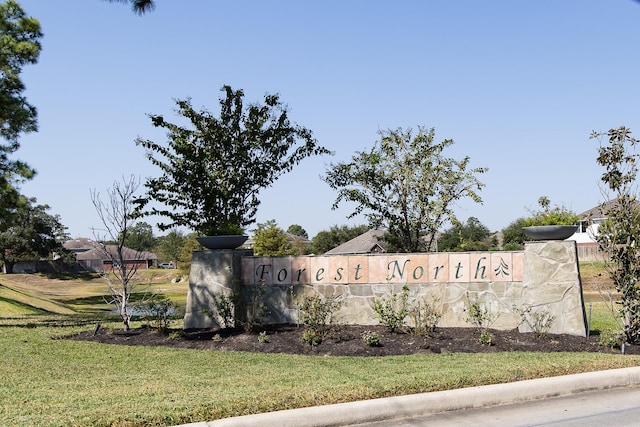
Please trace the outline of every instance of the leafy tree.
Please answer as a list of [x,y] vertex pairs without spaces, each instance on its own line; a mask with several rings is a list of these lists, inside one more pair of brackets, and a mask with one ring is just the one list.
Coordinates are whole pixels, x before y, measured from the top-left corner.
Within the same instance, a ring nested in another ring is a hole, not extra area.
[[220,100],[220,112],[218,118],[206,110],[197,111],[193,108],[189,99],[176,101],[178,114],[192,122],[190,127],[170,123],[160,115],[150,115],[153,126],[166,129],[168,140],[165,145],[138,138],[135,143],[147,149],[147,158],[162,171],[161,177],[148,179],[145,185],[148,197],[138,201],[142,211],[151,199],[161,206],[155,206],[144,213],[168,218],[170,222],[157,224],[162,231],[178,226],[188,227],[201,235],[238,234],[254,222],[259,202],[258,195],[261,189],[271,186],[277,179],[307,157],[331,153],[326,149],[318,145],[310,130],[290,122],[287,109],[281,102],[278,95],[265,95],[263,104],[257,103],[245,107],[243,103],[244,92],[225,85],[222,89],[226,96]]
[[504,250],[521,250],[523,247],[524,241],[528,239],[523,230],[522,230],[525,225],[525,218],[518,218],[512,222],[506,227],[502,230],[503,238],[503,243],[502,245]]
[[253,249],[256,256],[277,256],[292,255],[293,251],[287,233],[278,226],[274,220],[270,220],[265,223],[258,224],[253,236],[254,244]]
[[139,15],[142,15],[146,13],[154,10],[156,6],[154,0],[104,0],[112,3],[131,4],[131,8],[133,12]]
[[127,179],[123,178],[122,182],[114,182],[113,186],[107,190],[107,195],[104,200],[96,190],[91,190],[91,199],[103,226],[104,236],[94,235],[96,242],[103,242],[109,240],[114,242],[113,248],[104,244],[98,246],[105,260],[110,260],[112,267],[112,271],[104,271],[102,275],[107,285],[111,298],[111,303],[114,304],[122,320],[124,331],[129,331],[132,314],[132,307],[129,302],[132,294],[139,290],[140,285],[137,281],[138,265],[136,261],[142,259],[141,251],[135,251],[133,255],[127,255],[125,251],[125,245],[137,214],[135,208],[136,193],[140,185],[138,180],[133,177]]
[[638,169],[636,147],[639,140],[631,136],[631,130],[625,127],[611,129],[605,133],[592,133],[590,138],[598,140],[600,145],[596,162],[606,170],[600,178],[605,187],[603,192],[608,199],[600,205],[601,214],[607,219],[600,224],[596,238],[600,248],[610,256],[605,265],[617,291],[620,295],[621,315],[626,342],[634,344],[640,343],[640,287],[638,281],[640,277],[640,211],[635,188]]
[[190,272],[190,268],[193,252],[201,250],[201,246],[197,240],[195,234],[191,234],[185,237],[178,259],[179,263],[179,270],[181,274],[185,276],[189,276]]
[[0,41],[0,221],[10,222],[7,217],[16,211],[20,196],[16,186],[20,182],[33,178],[36,172],[25,163],[17,160],[12,160],[8,157],[19,148],[19,134],[37,131],[37,110],[28,103],[24,94],[25,87],[20,78],[23,66],[36,63],[41,49],[40,40],[42,36],[38,20],[26,16],[25,12],[16,1],[8,0],[0,4],[0,27],[2,31]]
[[142,252],[145,251],[152,251],[156,244],[156,240],[153,234],[153,229],[151,225],[145,222],[139,222],[130,227],[126,238],[124,242],[125,246],[131,249]]
[[304,237],[302,238],[308,239],[308,234],[306,230],[301,226],[297,224],[293,224],[288,227],[287,232],[295,236]]
[[14,264],[19,261],[51,257],[54,252],[68,261],[74,261],[71,255],[61,244],[69,239],[58,215],[51,215],[46,212],[51,208],[47,205],[38,205],[35,198],[28,198],[20,196],[15,210],[10,217],[0,218],[0,261],[4,266],[5,273],[12,273]]
[[301,226],[297,224],[293,224],[288,227],[287,232],[288,234],[298,238],[290,241],[290,246],[292,255],[304,255],[309,253],[309,249],[310,245],[308,239],[308,234],[306,230]]
[[310,245],[308,240],[304,240],[301,239],[297,240],[290,241],[290,249],[291,255],[300,255],[298,256],[309,254],[309,249]]
[[485,226],[475,217],[469,217],[465,223],[456,222],[453,226],[441,234],[438,240],[438,251],[486,251],[493,247],[497,246],[497,241],[495,241],[495,236],[492,240],[492,234],[489,229]]
[[320,231],[311,241],[309,252],[316,254],[322,254],[368,231],[370,227],[366,225],[349,226],[347,225],[334,225],[328,230]]
[[409,129],[379,131],[380,139],[369,152],[357,152],[349,163],[332,164],[324,179],[332,189],[338,190],[338,196],[332,208],[337,208],[341,202],[354,202],[356,206],[349,218],[363,213],[373,228],[386,228],[389,234],[389,243],[401,251],[412,252],[430,250],[438,230],[447,221],[454,222],[453,203],[467,196],[477,203],[483,202],[478,193],[484,186],[475,175],[486,172],[486,168],[469,169],[469,157],[457,160],[443,156],[443,150],[454,143],[450,138],[439,143],[434,142],[435,130],[419,127],[416,135]]
[[180,254],[186,238],[183,232],[176,230],[172,230],[166,235],[158,238],[158,243],[155,249],[162,260],[171,261],[175,261],[180,259]]
[[0,176],[0,232],[4,232],[14,224],[12,223],[16,220],[16,216],[21,205],[25,203],[25,199],[13,185],[6,180],[2,180],[2,176]]
[[6,141],[6,145],[0,145],[1,154],[13,152],[19,147],[18,138],[21,133],[37,131],[37,113],[36,108],[29,104],[23,94],[25,87],[19,76],[24,65],[36,63],[41,49],[40,39],[42,35],[39,22],[36,18],[27,17],[24,11],[16,1],[8,0],[0,5],[0,27],[2,31],[2,36],[0,40],[0,136]]

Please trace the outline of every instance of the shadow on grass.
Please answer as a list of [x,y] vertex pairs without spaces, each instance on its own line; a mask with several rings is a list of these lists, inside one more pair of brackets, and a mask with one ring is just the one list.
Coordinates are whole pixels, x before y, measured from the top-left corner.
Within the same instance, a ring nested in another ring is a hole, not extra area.
[[71,315],[65,315],[61,316],[48,314],[32,315],[16,317],[7,317],[0,319],[0,328],[5,327],[32,329],[41,327],[60,328],[93,325],[97,323],[118,321],[119,317],[113,313],[93,313],[90,315],[85,314]]
[[83,272],[73,273],[67,272],[69,273],[64,273],[53,272],[43,274],[49,279],[54,279],[66,281],[69,280],[74,280],[91,281],[100,278],[100,275],[97,273]]
[[[82,297],[68,300],[65,301],[66,304],[79,308],[86,305],[90,306],[105,305],[114,306],[111,303],[112,297],[106,293],[102,295],[98,295],[86,297]],[[132,293],[128,303],[133,304],[143,302],[153,297],[160,299],[168,298],[168,296],[162,293],[141,293]]]
[[0,302],[2,302],[12,306],[26,311],[30,314],[52,314],[47,311],[12,299],[0,297]]

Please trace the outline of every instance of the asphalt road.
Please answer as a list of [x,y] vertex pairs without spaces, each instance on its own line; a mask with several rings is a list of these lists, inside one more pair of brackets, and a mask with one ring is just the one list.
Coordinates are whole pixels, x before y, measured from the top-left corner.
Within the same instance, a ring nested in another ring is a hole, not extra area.
[[640,425],[640,388],[622,388],[584,392],[568,396],[493,407],[453,411],[408,419],[383,421],[357,425],[361,427],[388,427],[427,426],[432,427],[487,426],[515,427],[526,426],[598,427],[609,425],[619,427]]

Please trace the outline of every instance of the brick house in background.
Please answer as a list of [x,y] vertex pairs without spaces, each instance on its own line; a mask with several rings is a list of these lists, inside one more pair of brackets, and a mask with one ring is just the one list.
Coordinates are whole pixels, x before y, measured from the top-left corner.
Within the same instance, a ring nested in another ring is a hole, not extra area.
[[[77,238],[68,241],[63,244],[65,248],[75,253],[76,257],[76,266],[79,271],[101,272],[113,269],[112,260],[118,259],[116,245],[105,245],[103,250],[102,245],[88,238]],[[128,269],[136,267],[141,270],[148,269],[158,263],[158,258],[156,254],[149,252],[140,252],[125,247],[123,250],[123,259]],[[107,256],[104,251],[106,249],[110,255]]]

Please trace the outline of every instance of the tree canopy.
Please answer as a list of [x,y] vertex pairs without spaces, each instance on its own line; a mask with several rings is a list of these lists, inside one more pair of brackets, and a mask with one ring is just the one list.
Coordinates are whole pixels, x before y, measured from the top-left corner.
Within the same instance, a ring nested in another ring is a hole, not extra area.
[[308,234],[306,230],[300,225],[296,224],[293,224],[288,227],[286,231],[291,234],[297,236],[302,237],[306,239],[308,239]]
[[324,230],[319,232],[312,238],[310,247],[309,249],[311,253],[318,254],[322,254],[368,231],[370,227],[366,225],[349,226],[347,225],[332,225],[329,230]]
[[145,222],[138,222],[129,228],[128,233],[124,241],[124,245],[129,248],[138,251],[152,251],[156,244],[156,240],[153,234],[153,227],[149,224]]
[[448,252],[471,251],[486,251],[497,246],[497,239],[492,234],[490,230],[475,217],[469,217],[465,223],[457,222],[451,227],[441,234],[438,240],[438,251]]
[[253,236],[254,244],[253,246],[254,254],[258,256],[280,256],[291,255],[295,252],[292,249],[287,233],[277,225],[273,219],[264,223],[258,224]]
[[146,13],[154,10],[156,6],[154,0],[104,0],[111,3],[130,4],[133,12],[139,15],[142,15]]
[[8,0],[0,5],[0,26],[2,33],[0,40],[0,135],[5,142],[1,147],[3,153],[9,153],[14,151],[19,147],[18,138],[21,133],[33,132],[37,130],[37,112],[35,107],[28,103],[23,93],[25,88],[20,76],[24,65],[37,63],[41,48],[40,39],[42,35],[39,22],[36,18],[27,17],[24,11],[16,1]]
[[[243,102],[244,92],[225,85],[222,90],[226,97],[221,98],[219,115],[215,116],[205,109],[195,111],[189,99],[176,101],[177,113],[192,123],[189,127],[167,122],[162,115],[150,115],[153,126],[166,129],[168,141],[164,144],[139,138],[135,142],[147,150],[147,158],[162,171],[162,176],[148,179],[145,185],[148,197],[140,200],[141,209],[147,214],[158,215],[170,220],[157,225],[162,230],[184,225],[202,235],[238,234],[254,222],[260,201],[258,195],[261,189],[271,186],[280,176],[289,171],[306,157],[331,153],[326,148],[319,146],[311,131],[290,121],[288,110],[281,102],[278,95],[265,95],[263,103],[256,103],[245,106]],[[158,204],[146,209],[148,201],[154,201]]]
[[4,265],[5,273],[12,273],[14,264],[19,261],[46,258],[52,259],[53,252],[69,261],[72,257],[61,244],[68,239],[65,227],[61,224],[59,216],[48,214],[49,206],[36,204],[36,199],[21,196],[17,198],[16,208],[10,217],[0,217],[0,262]]
[[186,239],[184,233],[178,230],[171,230],[167,235],[158,237],[157,240],[157,245],[155,249],[161,260],[168,261],[175,261],[179,260],[182,248]]
[[444,150],[453,144],[453,140],[447,139],[439,143],[435,143],[435,129],[419,127],[415,136],[412,129],[379,131],[380,139],[369,152],[357,152],[350,162],[331,164],[324,179],[332,189],[338,190],[338,196],[333,206],[337,208],[341,202],[354,202],[357,206],[348,218],[364,214],[372,228],[387,228],[389,244],[401,252],[413,252],[431,250],[436,233],[446,221],[454,221],[453,203],[463,198],[468,198],[478,203],[483,202],[478,192],[485,186],[478,179],[476,175],[486,172],[486,168],[469,168],[470,158],[465,156],[461,161],[443,155]]
[[525,227],[525,218],[518,218],[513,221],[506,227],[502,229],[502,239],[503,241],[502,246],[503,250],[522,250],[523,248],[524,241],[528,239],[526,235],[523,230],[523,227]]
[[41,49],[40,39],[42,35],[38,20],[26,16],[25,12],[15,0],[9,0],[0,4],[0,27],[2,34],[0,38],[0,220],[7,222],[16,211],[20,195],[16,187],[20,182],[33,178],[35,171],[22,161],[10,159],[10,155],[19,148],[20,134],[37,131],[37,109],[28,103],[24,94],[25,86],[20,78],[23,66],[36,63]]

